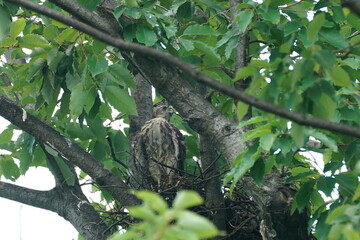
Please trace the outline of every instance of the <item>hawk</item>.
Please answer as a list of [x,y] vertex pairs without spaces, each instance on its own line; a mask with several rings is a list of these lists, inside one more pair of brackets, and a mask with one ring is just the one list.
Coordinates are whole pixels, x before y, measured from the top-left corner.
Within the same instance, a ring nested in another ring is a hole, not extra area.
[[135,138],[133,146],[133,158],[129,165],[130,175],[130,181],[131,187],[140,188],[148,188],[150,183],[150,189],[162,190],[166,187],[174,186],[183,168],[183,164],[185,157],[185,151],[184,138],[180,131],[173,125],[169,123],[169,121],[173,113],[171,109],[165,105],[158,105],[153,112],[153,118],[145,123]]

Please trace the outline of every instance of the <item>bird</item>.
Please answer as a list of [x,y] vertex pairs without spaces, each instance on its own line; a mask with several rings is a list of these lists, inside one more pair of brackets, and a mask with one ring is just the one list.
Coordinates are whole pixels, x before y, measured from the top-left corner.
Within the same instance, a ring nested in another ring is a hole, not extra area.
[[136,188],[150,188],[150,190],[162,191],[167,188],[175,186],[180,176],[183,169],[183,165],[186,151],[183,136],[179,129],[169,122],[173,112],[171,108],[163,104],[158,104],[153,111],[153,118],[145,123],[141,128],[139,132],[136,136],[132,147],[133,153],[129,168],[132,176],[130,176],[130,183]]

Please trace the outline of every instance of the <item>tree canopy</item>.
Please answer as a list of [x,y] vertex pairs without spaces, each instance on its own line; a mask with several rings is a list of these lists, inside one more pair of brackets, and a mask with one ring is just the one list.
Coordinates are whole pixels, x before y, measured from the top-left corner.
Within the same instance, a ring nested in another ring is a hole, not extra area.
[[[41,166],[49,168],[56,179],[56,186],[51,191],[37,191],[0,180],[0,196],[9,199],[56,212],[74,225],[84,239],[105,239],[121,229],[127,229],[127,236],[121,235],[112,239],[176,239],[203,239],[220,234],[217,239],[360,239],[360,106],[360,18],[360,3],[355,0],[232,0],[228,1],[216,0],[173,1],[165,0],[76,0],[31,1],[27,0],[0,0],[0,115],[12,123],[0,135],[0,176],[14,182],[30,168]],[[177,111],[170,121],[184,133],[187,150],[183,184],[174,190],[189,189],[199,192],[182,191],[175,197],[160,193],[161,197],[145,191],[132,193],[128,181],[128,163],[132,153],[132,142],[143,124],[151,118],[153,103],[164,100]],[[103,202],[89,202],[81,189],[85,177],[91,178],[94,190],[101,191]],[[20,136],[14,136],[15,130],[21,130]],[[208,218],[220,231],[202,217]],[[168,205],[174,198],[173,209]],[[143,219],[140,225],[134,218]],[[197,224],[205,228],[191,228]]]

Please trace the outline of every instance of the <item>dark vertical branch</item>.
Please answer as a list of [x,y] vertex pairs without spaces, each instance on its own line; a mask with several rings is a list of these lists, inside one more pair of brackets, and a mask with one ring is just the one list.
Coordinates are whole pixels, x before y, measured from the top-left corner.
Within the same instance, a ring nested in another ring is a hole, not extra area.
[[139,74],[134,77],[134,79],[136,86],[136,90],[131,91],[133,97],[136,103],[138,116],[130,116],[130,139],[132,143],[134,137],[139,131],[146,121],[150,120],[152,115],[152,110],[153,106],[152,99],[152,88],[151,84],[144,79],[142,75]]
[[[219,168],[217,161],[218,159],[216,151],[211,140],[200,133],[200,153],[201,165],[203,172],[203,176],[205,180],[204,184],[205,192],[205,204],[206,208],[210,210],[211,215],[209,217],[217,227],[221,230],[226,230],[226,222],[225,201],[221,189],[220,173]],[[207,94],[207,86],[200,84],[198,87],[199,92],[204,96],[208,95]]]
[[210,217],[214,224],[221,230],[226,230],[226,219],[225,204],[223,194],[221,191],[221,182],[219,177],[220,175],[219,169],[217,161],[218,160],[217,155],[215,149],[209,139],[201,135],[200,136],[200,145],[201,163],[204,174],[203,174],[205,181],[205,204],[206,208],[210,210],[211,214]]
[[[245,32],[241,32],[239,33],[241,37],[240,38],[237,46],[235,49],[234,59],[235,63],[234,70],[236,72],[247,65],[249,52],[249,47],[248,34],[246,30]],[[248,88],[249,85],[251,81],[251,78],[247,78],[245,79],[241,79],[237,81],[234,83],[235,89],[243,91]],[[230,8],[231,18],[233,21],[238,13],[239,12],[235,10],[239,4],[243,2],[243,0],[230,0]],[[251,106],[249,106],[247,113],[243,118],[244,121],[245,120],[251,118]],[[232,27],[237,27],[237,23],[234,23]],[[238,120],[242,120],[243,119],[238,119]],[[236,102],[238,102],[237,99]]]
[[[248,51],[248,34],[245,32],[239,32],[240,36],[241,36],[238,43],[237,47],[235,49],[235,68],[235,72],[240,69],[246,66],[247,65]],[[237,7],[241,2],[242,4],[242,0],[230,0],[230,7],[231,19],[233,20],[235,19],[238,12],[236,11],[235,11]],[[247,87],[249,83],[247,79],[240,79],[239,81],[235,82],[235,88],[239,90],[245,90]],[[237,23],[233,23],[233,27],[237,27]]]
[[150,120],[152,116],[152,110],[153,106],[152,99],[152,87],[150,83],[144,79],[144,78],[141,74],[137,74],[134,79],[136,86],[136,90],[132,90],[132,95],[136,103],[137,110],[138,114],[137,116],[130,116],[130,123],[129,140],[131,156],[130,158],[128,167],[129,171],[129,180],[130,188],[146,188],[147,184],[147,180],[148,176],[144,173],[142,168],[139,165],[139,161],[135,157],[133,153],[133,145],[136,135],[140,130],[146,121]]

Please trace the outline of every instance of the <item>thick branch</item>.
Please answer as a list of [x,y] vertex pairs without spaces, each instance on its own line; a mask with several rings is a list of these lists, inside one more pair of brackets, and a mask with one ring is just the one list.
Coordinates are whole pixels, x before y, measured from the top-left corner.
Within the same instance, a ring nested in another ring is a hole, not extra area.
[[109,170],[105,168],[103,164],[81,148],[80,146],[65,137],[44,123],[40,121],[33,116],[29,114],[6,97],[1,95],[0,98],[0,115],[8,120],[15,125],[54,149],[63,157],[79,167],[90,176],[93,178],[98,185],[112,194],[112,196],[125,205],[134,205],[140,202],[131,194],[130,195],[128,186],[124,183],[114,174]]
[[23,187],[13,184],[0,181],[0,197],[26,204],[35,207],[41,208],[47,210],[53,211],[55,210],[50,199],[55,198],[56,193],[52,190],[48,191],[43,191],[35,190]]
[[5,0],[19,5],[52,18],[63,23],[67,24],[104,42],[110,45],[118,48],[122,50],[128,50],[144,56],[153,57],[162,61],[167,64],[181,69],[195,79],[219,91],[239,100],[263,110],[291,120],[301,125],[305,125],[336,132],[360,138],[360,128],[354,127],[349,125],[337,123],[296,113],[271,103],[269,103],[244,93],[245,92],[238,91],[207,76],[201,72],[195,69],[190,65],[175,57],[167,53],[156,50],[139,44],[126,42],[119,38],[113,37],[84,23],[63,15],[53,10],[43,6],[35,4],[29,1],[19,0]]
[[26,204],[32,206],[58,213],[61,216],[70,222],[85,239],[90,240],[95,240],[106,239],[112,232],[106,232],[107,226],[103,224],[98,214],[92,206],[86,199],[81,190],[66,186],[59,188],[57,187],[48,191],[43,191],[35,190],[0,181],[0,197]]

